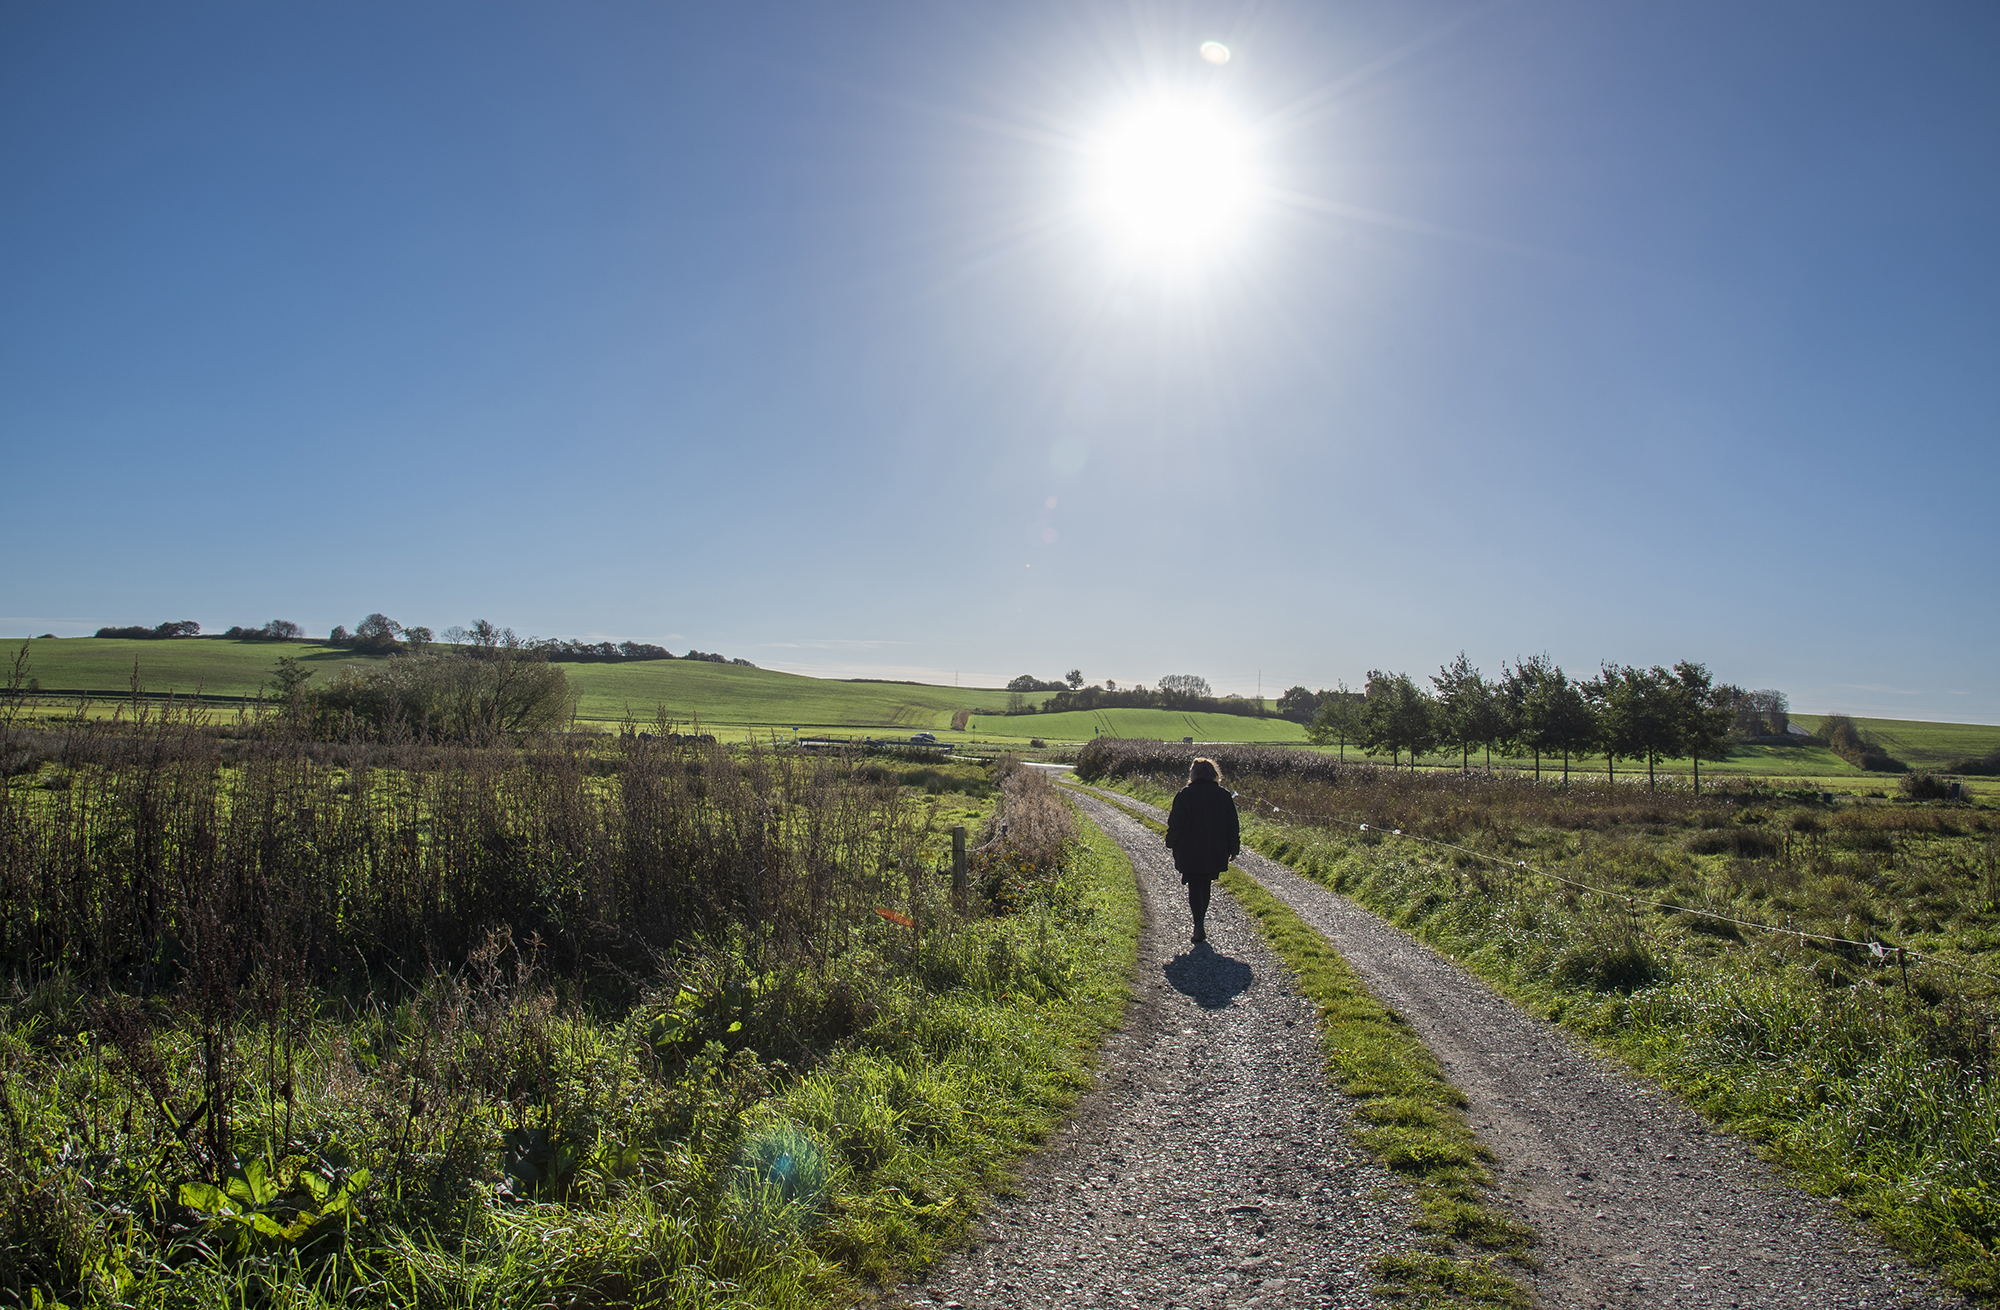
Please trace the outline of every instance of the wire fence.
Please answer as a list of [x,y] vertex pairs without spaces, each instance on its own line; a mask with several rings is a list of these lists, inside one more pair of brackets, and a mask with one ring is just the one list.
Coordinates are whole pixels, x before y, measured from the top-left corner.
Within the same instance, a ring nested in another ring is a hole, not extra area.
[[1886,960],[1893,957],[1903,969],[1912,960],[1999,982],[2000,975],[1937,954],[1874,939],[1856,939],[1789,926],[1774,925],[1717,912],[1713,908],[1682,905],[1600,885],[1547,870],[1520,859],[1510,859],[1454,843],[1407,832],[1400,828],[1341,816],[1286,809],[1265,798],[1238,791],[1237,797],[1249,802],[1254,813],[1261,808],[1282,817],[1282,821],[1351,829],[1362,835],[1372,834],[1458,853],[1514,871],[1522,871],[1556,883],[1627,904],[1633,910],[1643,907],[1697,916],[1772,935],[1845,946],[1868,950],[1872,958]]

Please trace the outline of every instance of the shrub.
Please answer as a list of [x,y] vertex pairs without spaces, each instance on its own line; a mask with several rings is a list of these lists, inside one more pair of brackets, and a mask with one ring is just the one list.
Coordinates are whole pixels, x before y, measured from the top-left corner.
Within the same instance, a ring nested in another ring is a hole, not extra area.
[[1913,800],[1938,800],[1954,797],[1957,791],[1956,785],[1947,779],[1926,770],[1906,774],[1899,782],[1899,790],[1905,798]]
[[999,913],[1065,900],[1063,880],[1064,867],[1076,837],[1074,814],[1066,800],[1043,772],[1023,766],[1016,756],[1002,755],[993,768],[1002,803],[990,814],[971,853],[971,866],[989,905]]
[[198,636],[200,631],[200,623],[190,620],[177,622],[165,622],[153,628],[138,626],[116,627],[101,627],[93,634],[98,638],[123,639],[167,639]]
[[371,737],[403,733],[413,737],[475,742],[506,734],[550,731],[567,725],[575,701],[564,671],[538,651],[505,648],[493,651],[411,656],[363,669],[346,668],[332,685],[310,694],[302,708],[318,735],[350,735],[358,727]]
[[1816,736],[1838,755],[1854,766],[1867,771],[1901,773],[1908,769],[1908,765],[1891,757],[1884,747],[1865,739],[1850,717],[1843,715],[1830,715],[1823,721]]

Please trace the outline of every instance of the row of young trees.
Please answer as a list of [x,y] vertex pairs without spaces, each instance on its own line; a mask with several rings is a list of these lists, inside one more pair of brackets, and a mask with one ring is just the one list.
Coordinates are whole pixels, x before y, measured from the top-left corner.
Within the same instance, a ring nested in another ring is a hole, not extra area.
[[1721,760],[1738,730],[1746,703],[1776,695],[1715,683],[1704,665],[1684,660],[1668,668],[1606,665],[1590,680],[1574,679],[1544,655],[1503,667],[1500,679],[1490,680],[1461,654],[1422,685],[1407,674],[1371,671],[1362,692],[1345,687],[1318,694],[1308,734],[1316,743],[1358,747],[1369,754],[1389,753],[1394,761],[1456,747],[1466,769],[1474,752],[1511,751],[1532,757],[1538,778],[1544,757],[1560,757],[1566,782],[1572,759],[1602,756],[1614,777],[1618,760],[1643,761],[1653,786],[1660,761],[1691,757],[1699,789],[1699,762]]

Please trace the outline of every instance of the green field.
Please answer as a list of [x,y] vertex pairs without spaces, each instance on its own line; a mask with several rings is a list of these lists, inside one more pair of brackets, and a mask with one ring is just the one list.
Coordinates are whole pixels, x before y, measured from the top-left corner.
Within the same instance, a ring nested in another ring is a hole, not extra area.
[[[1000,689],[829,680],[743,666],[676,660],[564,665],[579,696],[579,719],[604,726],[630,718],[649,725],[660,713],[679,724],[699,723],[726,736],[852,730],[946,731],[958,709],[999,711],[1010,694]],[[157,641],[80,638],[36,640],[29,645],[30,673],[44,689],[116,697],[128,693],[136,667],[145,691],[253,697],[283,655],[298,658],[322,684],[344,667],[382,660],[316,642],[270,643],[202,638]],[[1005,744],[1039,738],[1052,742],[1085,742],[1099,733],[1132,738],[1305,744],[1303,728],[1287,720],[1138,709],[1041,715],[978,714],[957,741]],[[2000,726],[1857,718],[1861,732],[1913,767],[1937,769],[2000,748]],[[1824,783],[1829,789],[1894,786],[1894,775],[1864,773],[1814,741],[1796,745],[1736,747],[1727,762],[1703,764],[1703,774],[1781,777]],[[1424,763],[1446,765],[1457,758],[1444,752],[1425,756]],[[1530,760],[1494,757],[1494,763],[1527,768]],[[1602,772],[1600,759],[1573,765],[1587,772]],[[1664,764],[1666,772],[1687,773],[1689,761]],[[1802,727],[1817,727],[1820,716],[1795,715]]]
[[[649,726],[660,714],[679,724],[699,723],[731,737],[797,728],[806,731],[865,729],[945,732],[959,709],[999,711],[1011,694],[1001,689],[830,680],[737,665],[676,660],[563,665],[579,696],[578,717],[587,723],[612,724],[630,718]],[[344,665],[364,665],[389,657],[363,655],[319,643],[243,642],[214,638],[153,641],[75,638],[34,641],[29,649],[30,673],[47,691],[86,691],[107,699],[128,693],[136,667],[146,692],[253,697],[282,657],[292,656],[314,671],[316,685],[332,679]],[[1008,716],[996,712],[978,715],[971,730],[952,740],[1011,742],[1037,737],[1066,741],[1088,740],[1096,730],[1127,737],[1303,743],[1303,729],[1285,720],[1133,709],[1088,713]]]
[[1008,693],[1002,690],[838,681],[740,666],[676,660],[615,664],[573,664],[563,665],[580,696],[579,718],[609,723],[630,716],[645,722],[661,711],[676,721],[751,727],[882,727],[947,730],[956,709],[1004,706]]
[[[734,665],[676,660],[563,665],[579,695],[580,719],[615,723],[628,715],[649,722],[662,710],[675,721],[758,727],[821,726],[947,728],[957,708],[1000,708],[1009,696],[1005,690],[836,681]],[[213,638],[153,641],[79,638],[34,641],[29,649],[30,673],[46,690],[116,696],[128,693],[136,666],[145,691],[254,696],[282,657],[293,656],[314,671],[315,686],[333,678],[344,665],[362,666],[384,659],[314,642],[242,642]]]
[[[341,663],[369,663],[375,658],[314,642],[242,642],[220,638],[162,640],[67,639],[38,639],[28,644],[29,674],[48,690],[114,695],[129,693],[136,668],[144,691],[236,696],[255,695],[282,656],[294,656],[315,671],[316,680],[325,680]],[[10,666],[21,643],[7,642],[0,649]]]
[[[1852,721],[1867,740],[1880,743],[1895,758],[1920,769],[1942,769],[1957,761],[1981,757],[2000,748],[2000,726],[1855,717]],[[1824,716],[1795,714],[1792,719],[1807,730],[1817,729]]]
[[1305,743],[1305,730],[1294,722],[1277,718],[1259,718],[1217,713],[1187,713],[1147,709],[1114,709],[1097,711],[1010,716],[976,716],[968,726],[973,733],[1008,738],[1041,738],[1051,741],[1086,741],[1098,731],[1104,735],[1173,741],[1190,735],[1197,740],[1268,743]]

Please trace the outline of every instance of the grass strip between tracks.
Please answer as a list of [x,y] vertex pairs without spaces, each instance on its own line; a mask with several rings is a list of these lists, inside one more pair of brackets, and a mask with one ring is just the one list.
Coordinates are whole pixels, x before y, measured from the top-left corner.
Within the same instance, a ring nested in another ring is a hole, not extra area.
[[[1295,974],[1298,988],[1316,1007],[1329,1077],[1338,1088],[1358,1101],[1359,1142],[1385,1166],[1413,1184],[1419,1204],[1417,1248],[1383,1258],[1375,1267],[1381,1294],[1407,1305],[1426,1307],[1527,1307],[1528,1291],[1507,1266],[1532,1267],[1527,1251],[1536,1235],[1485,1202],[1492,1180],[1484,1163],[1490,1156],[1464,1119],[1465,1100],[1406,1022],[1375,998],[1330,944],[1255,880],[1233,867],[1221,881],[1259,927],[1268,945]],[[1164,832],[1163,824],[1121,804],[1118,808],[1154,832]]]

